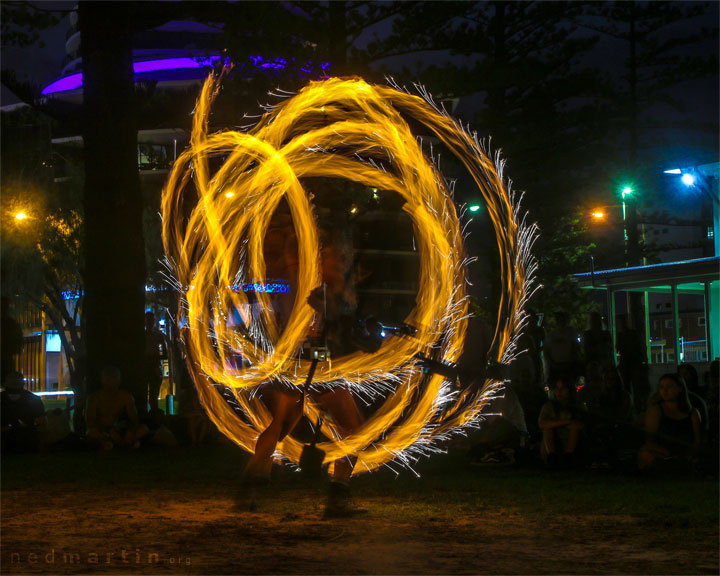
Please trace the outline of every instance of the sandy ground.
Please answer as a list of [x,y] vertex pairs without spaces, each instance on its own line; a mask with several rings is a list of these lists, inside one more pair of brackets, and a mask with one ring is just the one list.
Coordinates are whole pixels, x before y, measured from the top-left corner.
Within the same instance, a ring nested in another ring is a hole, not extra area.
[[461,501],[439,505],[382,496],[359,498],[358,503],[368,507],[368,515],[350,520],[323,520],[323,495],[312,489],[285,490],[275,501],[262,500],[259,512],[233,512],[233,500],[226,490],[210,487],[201,494],[175,486],[169,489],[95,488],[75,490],[70,482],[42,491],[24,488],[2,492],[2,573],[85,574],[456,574],[718,574],[718,531],[709,526],[697,527],[687,518],[663,525],[624,515],[555,515],[551,510],[526,514],[509,502],[469,506]]

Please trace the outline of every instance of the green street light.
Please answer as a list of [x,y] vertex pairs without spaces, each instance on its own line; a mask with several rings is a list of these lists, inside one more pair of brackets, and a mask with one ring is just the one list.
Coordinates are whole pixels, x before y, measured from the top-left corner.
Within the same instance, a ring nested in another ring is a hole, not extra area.
[[[621,188],[622,207],[623,221],[624,223],[627,219],[626,208],[626,204],[625,200],[627,196],[631,196],[634,192],[632,186],[626,185]],[[627,242],[627,230],[625,229],[624,235]]]
[[478,204],[470,204],[468,207],[469,211],[473,213],[477,212],[480,210],[481,206]]

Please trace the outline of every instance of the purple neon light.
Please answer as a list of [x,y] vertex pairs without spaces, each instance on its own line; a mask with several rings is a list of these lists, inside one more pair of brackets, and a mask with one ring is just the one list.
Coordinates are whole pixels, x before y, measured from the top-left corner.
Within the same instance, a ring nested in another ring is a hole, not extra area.
[[140,73],[162,70],[198,68],[211,66],[220,59],[220,56],[212,56],[204,58],[176,58],[156,60],[136,62],[133,65],[134,73]]
[[42,91],[42,95],[63,91],[73,90],[82,87],[82,73],[76,73],[60,79],[50,84]]
[[[219,60],[221,56],[215,56],[191,58],[185,57],[143,61],[133,63],[134,74],[144,73],[162,70],[191,69],[211,67]],[[44,88],[41,94],[45,95],[78,89],[83,85],[83,73],[75,73],[55,81]],[[277,58],[273,61],[266,61],[260,56],[254,56],[250,58],[254,65],[259,68],[283,69],[287,68],[287,60],[283,58]],[[312,64],[310,61],[306,66],[301,68],[302,72],[310,73]],[[329,63],[322,63],[321,68],[325,74],[329,67]]]
[[[142,61],[133,63],[133,69],[135,74],[162,70],[185,69],[199,68],[212,66],[216,61],[220,59],[220,56],[209,56],[211,57],[193,58],[176,58]],[[82,73],[76,73],[58,80],[50,84],[42,91],[42,95],[77,89],[82,87],[83,77]]]

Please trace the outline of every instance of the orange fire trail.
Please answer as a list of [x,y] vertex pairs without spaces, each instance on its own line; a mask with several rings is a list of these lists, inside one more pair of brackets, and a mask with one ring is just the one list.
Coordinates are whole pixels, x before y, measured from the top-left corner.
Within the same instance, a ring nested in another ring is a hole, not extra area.
[[[299,179],[318,177],[342,178],[399,194],[414,225],[421,265],[416,307],[404,322],[418,328],[414,336],[389,336],[376,353],[354,352],[317,367],[314,382],[349,384],[351,390],[390,388],[382,406],[360,428],[344,438],[327,418],[322,432],[333,440],[319,444],[329,462],[352,453],[359,457],[354,473],[372,470],[395,459],[405,462],[430,448],[435,440],[477,421],[484,405],[501,383],[487,380],[482,387],[454,392],[441,375],[425,375],[416,367],[415,354],[434,352],[434,357],[446,363],[456,362],[463,350],[468,315],[463,240],[456,209],[444,180],[411,131],[407,119],[421,123],[465,165],[483,196],[498,239],[504,290],[495,331],[497,361],[511,361],[515,339],[524,322],[523,306],[532,288],[533,261],[529,251],[536,231],[522,222],[502,174],[502,163],[490,159],[474,136],[433,104],[428,94],[412,95],[396,87],[372,86],[358,78],[315,81],[265,114],[252,130],[208,133],[208,118],[220,81],[212,76],[205,83],[195,111],[191,144],[175,163],[162,197],[163,239],[167,258],[181,293],[181,316],[187,325],[183,334],[188,364],[202,404],[221,432],[250,452],[259,433],[268,426],[272,417],[254,392],[260,384],[273,380],[296,386],[303,385],[311,362],[298,357],[314,315],[307,298],[320,283],[319,240],[311,200]],[[265,282],[263,243],[270,220],[283,197],[289,205],[298,242],[299,269],[292,312],[284,326],[278,326],[269,295],[259,291],[255,305],[244,292],[227,289],[238,282]],[[297,464],[303,445],[289,436],[277,450]],[[237,331],[227,322],[231,314],[239,314],[247,330]],[[304,403],[307,415],[315,421],[318,408],[309,400]],[[213,172],[209,163],[219,157],[223,164]],[[239,356],[244,360],[239,367],[232,360]]]

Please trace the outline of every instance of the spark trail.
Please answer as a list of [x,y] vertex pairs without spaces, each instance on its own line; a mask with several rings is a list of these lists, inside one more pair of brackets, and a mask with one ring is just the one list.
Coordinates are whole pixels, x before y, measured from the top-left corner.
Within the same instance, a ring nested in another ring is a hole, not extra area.
[[[536,229],[524,225],[504,178],[499,158],[491,159],[475,136],[437,107],[422,89],[417,96],[395,86],[373,86],[358,78],[315,81],[271,109],[249,130],[208,133],[210,110],[219,89],[219,79],[211,75],[206,81],[196,106],[190,146],[175,162],[162,196],[163,240],[168,263],[181,294],[180,317],[188,366],[206,412],[222,433],[250,452],[260,432],[268,426],[272,417],[254,392],[269,381],[302,387],[311,363],[298,355],[314,315],[307,297],[321,282],[318,232],[310,196],[301,183],[302,178],[340,178],[398,194],[405,202],[403,208],[412,220],[421,264],[416,306],[404,321],[418,330],[414,335],[389,335],[376,353],[357,351],[317,367],[315,383],[346,383],[353,391],[384,395],[383,405],[354,433],[343,438],[328,418],[322,426],[327,441],[319,444],[329,462],[353,453],[359,457],[354,473],[373,470],[393,460],[409,464],[417,455],[430,451],[436,441],[479,421],[483,407],[502,383],[490,380],[460,389],[450,386],[440,374],[426,374],[416,365],[416,354],[425,354],[447,364],[457,361],[463,350],[468,314],[463,237],[456,208],[445,181],[411,130],[408,121],[420,123],[463,163],[483,196],[497,239],[504,288],[495,329],[496,361],[511,361],[517,336],[525,321],[523,306],[533,288],[534,261],[529,253]],[[297,236],[299,265],[292,311],[283,326],[279,326],[268,293],[229,289],[238,282],[262,284],[266,279],[263,242],[271,219],[283,197],[288,204]],[[304,445],[289,435],[277,450],[297,464]],[[318,409],[309,399],[304,408],[311,421],[316,421]],[[245,330],[237,331],[227,320],[234,314],[240,316]]]

